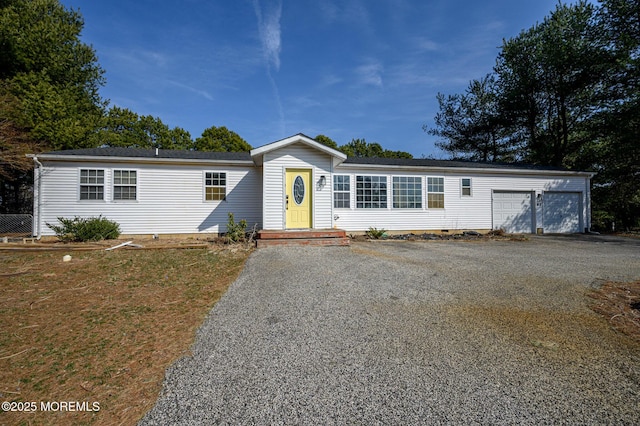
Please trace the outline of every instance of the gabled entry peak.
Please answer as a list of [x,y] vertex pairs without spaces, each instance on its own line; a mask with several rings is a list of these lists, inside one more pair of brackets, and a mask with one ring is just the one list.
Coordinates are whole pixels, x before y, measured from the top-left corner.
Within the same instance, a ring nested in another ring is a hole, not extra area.
[[270,143],[254,149],[249,152],[255,164],[261,166],[263,162],[263,158],[265,154],[288,146],[294,144],[300,143],[310,147],[331,156],[333,160],[333,165],[334,167],[346,160],[347,156],[343,153],[320,143],[309,137],[301,133]]

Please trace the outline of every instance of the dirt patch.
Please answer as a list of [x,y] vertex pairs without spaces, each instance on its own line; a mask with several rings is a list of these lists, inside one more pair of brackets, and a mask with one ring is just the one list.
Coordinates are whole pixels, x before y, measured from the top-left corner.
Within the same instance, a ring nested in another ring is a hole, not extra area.
[[353,240],[359,242],[366,241],[390,240],[411,241],[447,241],[451,240],[474,241],[486,241],[490,240],[509,241],[527,241],[528,237],[524,234],[508,234],[501,230],[494,230],[487,233],[481,233],[474,231],[467,231],[456,233],[423,233],[419,234],[413,233],[384,235],[379,238],[373,238],[368,235],[358,235],[352,234],[348,236]]
[[603,341],[603,336],[606,332],[606,328],[597,316],[591,314],[587,311],[565,311],[551,310],[539,307],[526,310],[510,306],[499,306],[467,305],[461,304],[450,308],[449,313],[459,321],[465,323],[468,328],[474,329],[476,334],[492,334],[518,345],[524,350],[531,351],[544,356],[560,359],[564,362],[582,359],[594,356],[604,356],[607,351],[607,346]]
[[[103,250],[72,252],[71,262],[63,262],[61,251],[35,252],[0,252],[0,287],[0,323],[4,325],[0,331],[0,400],[16,402],[37,402],[37,412],[0,412],[0,424],[134,424],[155,403],[167,367],[177,358],[187,354],[197,328],[215,303],[239,274],[251,250],[230,246],[210,246],[206,249],[152,250],[119,249],[109,252]],[[99,411],[69,412],[41,412],[40,402],[76,401],[99,404]]]
[[630,336],[635,340],[640,342],[640,280],[628,283],[612,282],[607,282],[598,290],[589,293],[589,296],[595,300],[591,307],[592,309],[606,318],[611,326],[616,330]]

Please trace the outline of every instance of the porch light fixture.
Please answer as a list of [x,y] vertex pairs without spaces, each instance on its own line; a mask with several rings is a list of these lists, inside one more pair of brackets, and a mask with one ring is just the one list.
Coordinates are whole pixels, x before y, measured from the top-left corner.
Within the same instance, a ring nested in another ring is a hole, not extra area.
[[322,176],[321,174],[319,182],[319,187],[321,188],[325,186],[326,182],[326,178],[323,174]]

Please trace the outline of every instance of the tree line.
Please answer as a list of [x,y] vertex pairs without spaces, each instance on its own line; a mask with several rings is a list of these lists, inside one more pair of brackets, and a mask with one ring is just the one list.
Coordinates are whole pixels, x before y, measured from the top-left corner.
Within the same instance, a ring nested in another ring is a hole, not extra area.
[[471,82],[464,93],[449,95],[438,93],[439,111],[434,119],[435,127],[424,127],[428,133],[439,137],[438,146],[454,158],[494,162],[519,162],[595,172],[592,191],[594,226],[605,229],[617,224],[619,229],[637,227],[640,221],[640,0],[602,0],[597,6],[583,0],[571,5],[561,3],[540,23],[503,42],[492,72]]

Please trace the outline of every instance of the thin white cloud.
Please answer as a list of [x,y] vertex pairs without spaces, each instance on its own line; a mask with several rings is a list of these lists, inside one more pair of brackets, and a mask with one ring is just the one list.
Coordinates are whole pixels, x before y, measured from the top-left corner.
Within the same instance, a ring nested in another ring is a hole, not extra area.
[[343,82],[343,78],[338,76],[339,75],[332,74],[328,74],[323,76],[322,77],[319,84],[320,88],[327,88],[338,84]]
[[281,31],[280,22],[282,10],[282,2],[280,1],[267,5],[263,13],[259,0],[253,0],[254,8],[258,22],[258,28],[260,39],[265,57],[268,65],[272,65],[277,71],[280,66],[281,38]]
[[318,4],[319,9],[326,22],[331,23],[344,23],[357,26],[366,33],[373,33],[373,27],[371,23],[371,17],[366,4],[363,0],[341,0],[337,1],[327,0],[321,0]]
[[271,72],[272,66],[277,72],[280,67],[281,37],[281,31],[280,22],[282,10],[282,1],[278,0],[271,2],[267,1],[264,13],[259,0],[254,0],[253,4],[258,26],[258,31],[266,62],[266,68],[267,76],[272,88],[279,118],[279,130],[282,137],[286,131],[284,110],[281,100],[280,92],[277,84]]
[[356,68],[356,73],[359,83],[365,85],[369,85],[381,88],[383,85],[383,80],[382,76],[383,70],[383,65],[378,61],[371,59],[366,62],[367,63],[361,65]]
[[178,87],[186,90],[202,97],[208,100],[213,100],[213,96],[209,93],[207,91],[195,88],[177,81],[169,80],[166,81],[170,85]]
[[441,48],[440,47],[438,43],[432,40],[426,38],[420,37],[415,40],[415,44],[419,50],[423,52],[427,51],[430,52],[437,51]]

